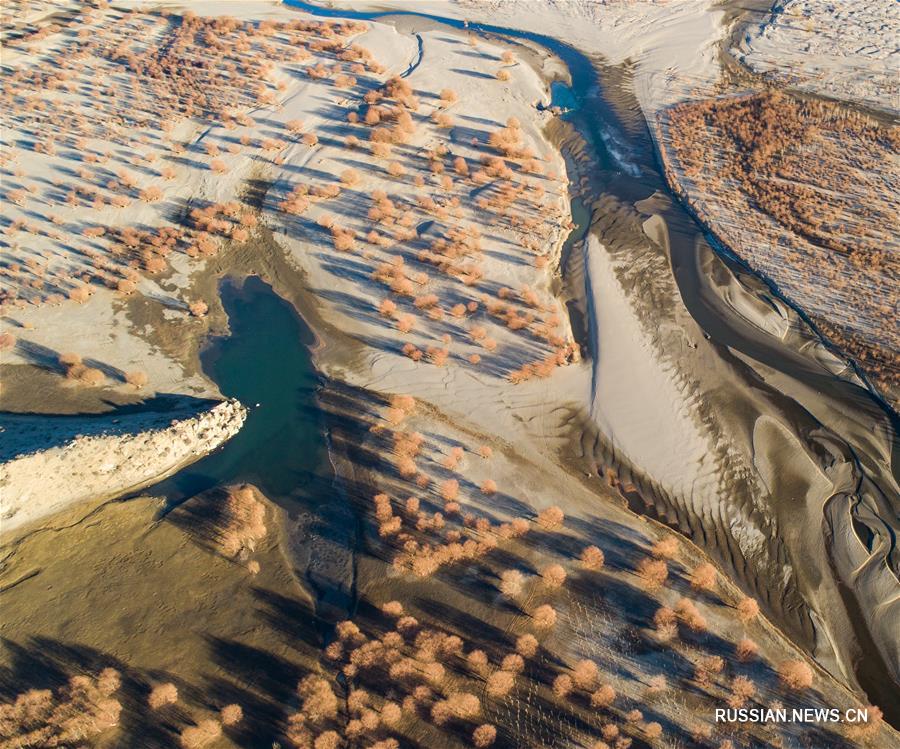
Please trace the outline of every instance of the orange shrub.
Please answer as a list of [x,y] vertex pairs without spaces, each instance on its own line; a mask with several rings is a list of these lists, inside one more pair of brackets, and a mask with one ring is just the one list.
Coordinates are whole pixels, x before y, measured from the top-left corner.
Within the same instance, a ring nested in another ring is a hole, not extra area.
[[209,309],[207,304],[201,300],[196,300],[188,305],[190,314],[195,317],[202,317],[206,315]]
[[592,693],[590,699],[591,705],[596,708],[608,707],[616,698],[616,691],[609,685],[604,685]]
[[149,380],[147,374],[141,371],[133,371],[125,373],[125,381],[137,389],[140,389],[147,385]]
[[757,617],[759,613],[759,605],[755,599],[748,597],[744,597],[737,605],[738,618],[744,623],[748,623]]
[[163,197],[163,190],[157,186],[151,186],[141,191],[140,198],[145,202],[155,202],[159,200]]
[[491,674],[488,678],[486,684],[486,690],[488,695],[492,697],[502,697],[507,695],[511,691],[515,684],[515,674],[507,671],[499,670]]
[[221,734],[221,726],[216,720],[203,720],[198,725],[185,728],[181,733],[179,739],[181,746],[185,749],[199,749],[210,744],[218,738]]
[[483,494],[487,495],[491,495],[497,492],[497,485],[495,481],[488,479],[482,483],[480,490]]
[[738,660],[742,662],[746,662],[753,659],[756,655],[758,651],[758,645],[752,640],[748,638],[742,638],[737,644],[735,649]]
[[657,541],[652,547],[651,552],[654,557],[665,559],[673,559],[678,553],[680,546],[679,541],[675,538],[671,536],[667,536]]
[[538,641],[532,634],[524,634],[519,637],[516,642],[516,649],[518,653],[524,657],[529,658],[533,657],[536,653],[538,648]]
[[541,574],[544,584],[551,589],[555,589],[560,587],[564,584],[566,577],[566,571],[560,564],[551,564],[542,569]]
[[564,520],[565,516],[562,510],[557,506],[552,506],[539,513],[537,520],[538,524],[548,530],[554,529],[560,527]]
[[490,724],[482,724],[475,729],[473,733],[472,740],[474,746],[480,748],[491,746],[495,741],[497,732],[495,727]]
[[577,688],[590,691],[595,688],[598,677],[598,668],[595,662],[588,659],[584,659],[579,661],[573,669],[572,680],[574,684]]
[[466,661],[471,669],[477,672],[483,671],[488,666],[488,659],[484,651],[476,649],[468,653],[466,657]]
[[573,680],[568,674],[561,674],[555,678],[552,686],[554,694],[559,698],[562,699],[566,698],[571,692],[573,687]]
[[813,671],[807,663],[801,660],[790,660],[781,664],[778,670],[780,679],[785,686],[794,691],[799,691],[807,689],[811,687],[813,683]]
[[500,591],[509,598],[517,598],[522,592],[525,580],[524,576],[519,570],[509,569],[501,573]]
[[220,712],[221,723],[226,726],[231,726],[235,725],[241,721],[243,717],[243,712],[241,707],[236,704],[231,704],[222,708]]
[[665,561],[660,559],[645,558],[640,561],[637,567],[637,575],[641,578],[644,585],[648,590],[659,590],[668,578],[668,567]]
[[548,604],[543,604],[535,609],[532,614],[533,625],[539,629],[550,629],[555,625],[557,618],[557,614],[554,608]]
[[174,704],[178,699],[178,691],[176,686],[171,683],[167,683],[155,686],[152,690],[148,698],[148,704],[150,708],[155,710],[169,704]]
[[709,563],[704,563],[697,566],[692,572],[690,578],[690,582],[692,587],[698,590],[710,591],[715,587],[717,578],[715,567]]
[[446,501],[452,501],[457,498],[459,491],[459,482],[455,479],[449,479],[440,484],[440,491],[442,498]]
[[588,546],[580,553],[580,559],[582,567],[589,570],[599,570],[604,566],[605,558],[603,551],[595,546]]

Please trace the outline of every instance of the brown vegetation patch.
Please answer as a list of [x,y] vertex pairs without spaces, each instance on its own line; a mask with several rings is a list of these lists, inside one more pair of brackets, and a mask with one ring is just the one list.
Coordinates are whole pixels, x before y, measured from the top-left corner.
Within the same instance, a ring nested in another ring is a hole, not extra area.
[[900,207],[896,189],[898,174],[896,153],[900,140],[900,130],[832,103],[797,99],[775,91],[680,104],[662,114],[660,138],[669,181],[724,243],[778,285],[779,289],[800,306],[835,344],[860,363],[863,370],[892,398],[900,380],[900,331],[896,325],[900,264],[895,226]]

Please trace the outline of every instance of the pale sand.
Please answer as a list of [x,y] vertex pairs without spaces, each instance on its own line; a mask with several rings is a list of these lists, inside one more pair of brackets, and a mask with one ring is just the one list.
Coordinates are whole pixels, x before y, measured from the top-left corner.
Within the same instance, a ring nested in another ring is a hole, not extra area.
[[786,85],[827,97],[854,102],[896,115],[900,112],[900,82],[896,71],[900,63],[897,40],[900,35],[900,13],[896,2],[885,0],[822,2],[818,0],[779,0],[761,22],[747,27],[730,53],[753,70]]
[[641,324],[640,313],[631,305],[632,291],[624,287],[616,272],[616,261],[598,242],[596,235],[590,234],[585,247],[586,287],[591,291],[589,299],[592,343],[597,354],[594,367],[590,419],[609,441],[612,449],[638,467],[665,492],[678,497],[715,495],[721,476],[721,467],[707,431],[696,420],[694,402],[683,395],[674,367],[659,356],[659,340]]
[[112,420],[100,417],[64,417],[5,415],[2,420],[5,447],[0,470],[0,491],[3,500],[0,527],[6,544],[11,542],[19,530],[70,506],[90,501],[96,504],[129,491],[137,491],[213,451],[239,431],[246,417],[246,409],[236,401],[226,401],[203,410],[183,406],[170,411],[127,414]]
[[724,9],[710,0],[606,0],[552,0],[548,2],[529,0],[416,0],[409,2],[386,0],[332,0],[322,6],[352,10],[380,11],[399,10],[417,12],[522,30],[548,36],[573,46],[587,54],[601,56],[605,64],[618,65],[627,61],[633,66],[635,92],[645,116],[685,98],[712,91],[719,77],[718,44],[725,34]]

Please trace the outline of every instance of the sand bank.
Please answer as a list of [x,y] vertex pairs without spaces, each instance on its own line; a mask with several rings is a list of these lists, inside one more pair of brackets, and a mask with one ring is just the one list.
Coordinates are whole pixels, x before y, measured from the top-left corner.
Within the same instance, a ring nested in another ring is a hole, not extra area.
[[6,415],[1,418],[4,436],[3,462],[0,466],[0,489],[2,493],[2,533],[7,537],[22,528],[79,502],[99,501],[137,490],[166,476],[209,453],[238,432],[246,416],[246,409],[237,401],[227,401],[201,410],[187,405],[160,412],[141,412],[112,417],[65,417]]
[[419,0],[414,3],[397,2],[333,0],[326,7],[376,11],[406,10],[543,34],[569,44],[590,55],[602,56],[604,62],[613,65],[628,63],[632,70],[635,92],[646,117],[657,110],[702,91],[711,91],[718,78],[717,45],[727,31],[722,23],[726,11],[709,0],[680,0],[676,2],[661,0],[614,0],[607,2],[580,0],[540,3],[529,0]]

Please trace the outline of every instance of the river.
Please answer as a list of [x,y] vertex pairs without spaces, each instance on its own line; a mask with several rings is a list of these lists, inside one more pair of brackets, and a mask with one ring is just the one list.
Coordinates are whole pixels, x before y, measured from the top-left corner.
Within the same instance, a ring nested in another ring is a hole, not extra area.
[[[286,0],[287,5],[321,17],[393,21],[411,17],[509,42],[527,41],[548,49],[568,67],[571,85],[551,84],[552,103],[566,110],[562,116],[586,144],[591,167],[571,163],[573,179],[590,185],[571,206],[575,227],[564,249],[564,260],[588,253],[577,249],[590,221],[599,219],[588,207],[599,197],[611,204],[610,223],[633,220],[634,207],[644,200],[665,224],[653,280],[632,304],[660,327],[663,369],[675,370],[684,401],[698,425],[709,430],[711,454],[726,442],[739,452],[725,456],[729,484],[680,494],[667,490],[637,456],[616,455],[614,434],[600,435],[594,457],[603,464],[612,452],[616,464],[636,479],[644,503],[710,552],[752,594],[760,598],[768,614],[795,640],[838,676],[861,686],[895,726],[900,724],[900,707],[893,698],[894,681],[884,655],[891,652],[891,633],[882,631],[886,649],[880,652],[868,629],[877,626],[854,598],[847,571],[836,570],[835,559],[854,554],[856,538],[829,529],[828,506],[854,495],[853,481],[867,485],[866,516],[851,502],[854,524],[891,503],[895,467],[900,459],[897,417],[869,386],[852,376],[837,376],[808,351],[822,345],[801,309],[784,297],[773,282],[754,273],[731,248],[723,247],[672,192],[666,182],[650,128],[627,127],[617,114],[613,95],[604,88],[603,63],[554,38],[527,31],[409,11],[357,12]],[[819,472],[831,470],[837,461],[849,479],[814,499],[800,513],[793,497],[764,477],[767,471],[800,473],[800,487],[814,487]],[[757,437],[765,423],[780,423],[790,435],[785,445],[805,452],[811,460],[767,468],[757,463]],[[781,340],[745,314],[748,302],[763,308],[776,300],[800,339]],[[605,235],[593,224],[602,241],[618,245],[626,266],[648,254],[639,248],[645,237]],[[586,304],[569,306],[576,335],[597,324],[590,311],[592,289],[586,289]],[[745,555],[754,537],[768,539],[755,556]],[[792,577],[785,577],[785,559],[793,560]],[[418,63],[427,52],[419,36]],[[654,303],[669,304],[665,315]]]

